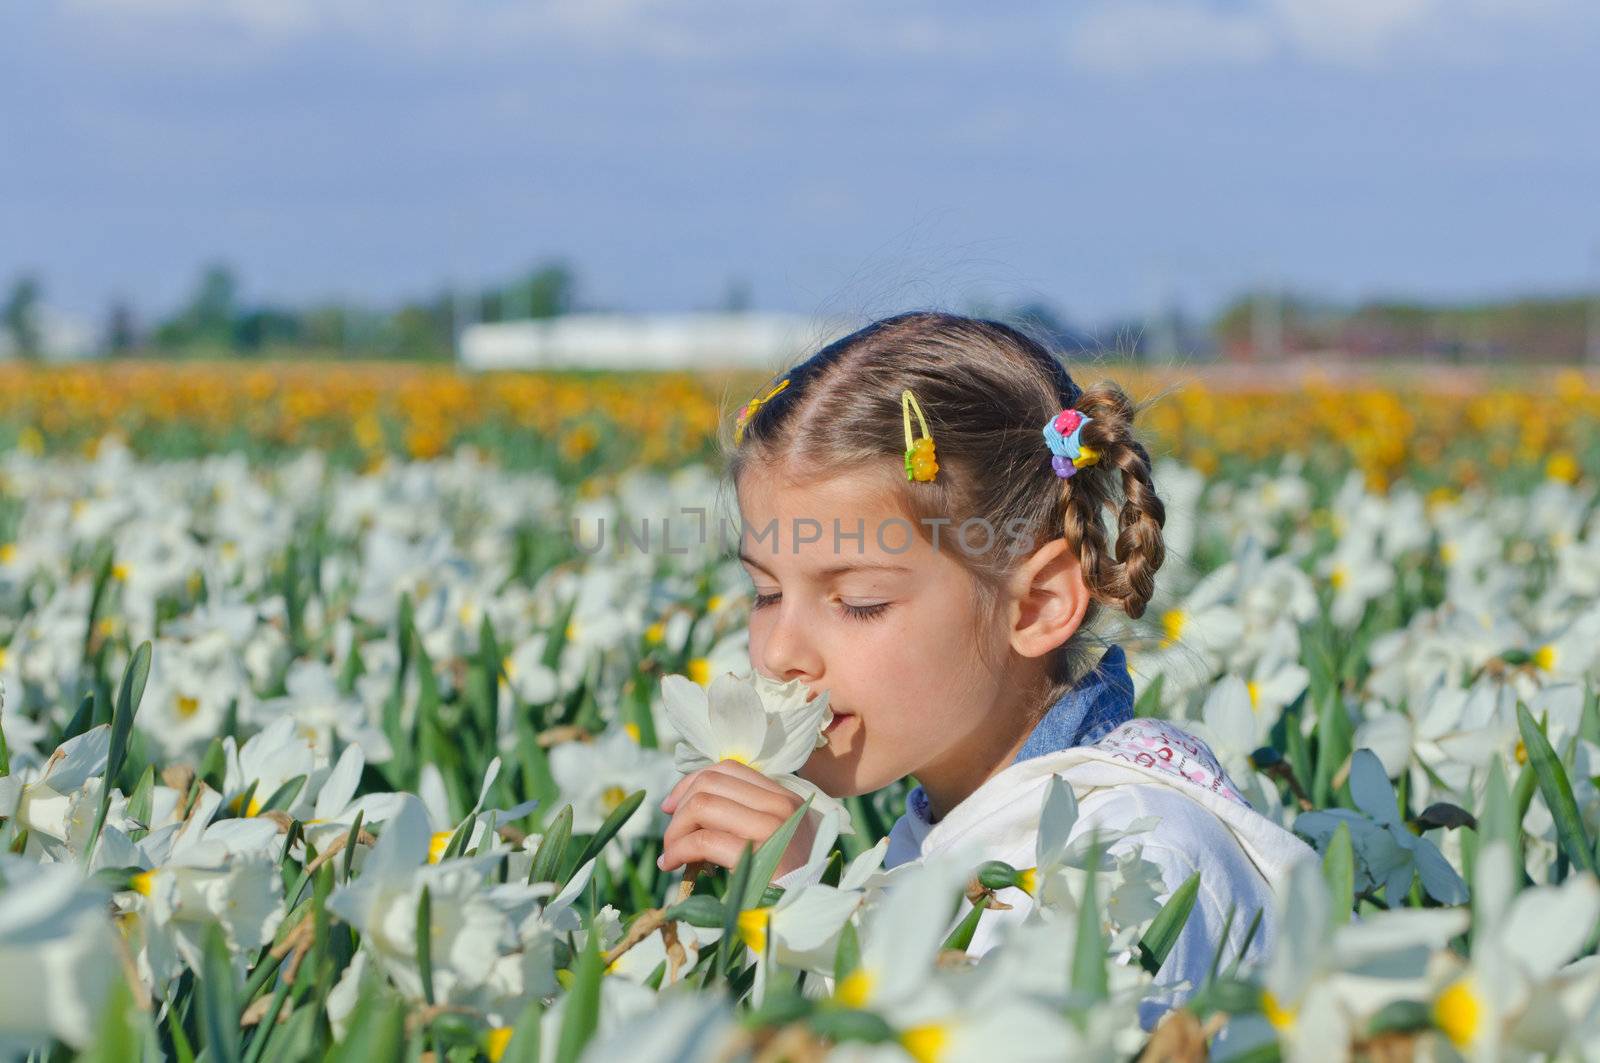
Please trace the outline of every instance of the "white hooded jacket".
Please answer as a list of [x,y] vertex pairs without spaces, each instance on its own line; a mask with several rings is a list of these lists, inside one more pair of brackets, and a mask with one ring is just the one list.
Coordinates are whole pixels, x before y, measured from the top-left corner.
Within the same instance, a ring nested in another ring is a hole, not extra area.
[[[1070,836],[1128,828],[1143,816],[1160,820],[1151,831],[1126,835],[1109,848],[1114,857],[1136,850],[1159,868],[1164,885],[1161,902],[1198,870],[1199,894],[1190,918],[1157,977],[1159,990],[1141,1005],[1141,1023],[1149,1029],[1164,1011],[1181,1002],[1206,978],[1232,908],[1234,912],[1223,961],[1229,964],[1245,941],[1256,912],[1263,913],[1244,960],[1249,964],[1269,954],[1276,937],[1274,888],[1286,883],[1293,862],[1316,857],[1306,844],[1247,805],[1203,741],[1167,721],[1144,718],[1126,721],[1093,744],[1074,746],[1014,763],[989,779],[936,823],[930,821],[926,797],[918,787],[892,830],[884,865],[891,867],[945,850],[959,850],[970,859],[1003,861],[1020,869],[1034,866],[1042,804],[1052,775],[1069,782],[1079,803],[1079,817]],[[1021,889],[1007,888],[997,898],[1013,908],[987,912],[981,918],[968,952],[979,955],[997,943],[1002,925],[1024,919],[1034,903]]]

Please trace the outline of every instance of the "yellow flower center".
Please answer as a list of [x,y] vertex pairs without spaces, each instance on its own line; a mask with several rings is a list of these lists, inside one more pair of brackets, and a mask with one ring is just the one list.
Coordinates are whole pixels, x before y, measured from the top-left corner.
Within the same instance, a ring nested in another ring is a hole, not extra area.
[[1171,609],[1162,614],[1162,624],[1164,635],[1162,645],[1169,646],[1180,638],[1187,621],[1187,615],[1182,609]]
[[737,930],[741,939],[754,951],[759,954],[765,951],[772,910],[771,907],[758,907],[741,911],[737,919]]
[[1570,483],[1576,482],[1580,475],[1581,471],[1578,461],[1572,453],[1567,451],[1560,451],[1551,455],[1546,463],[1546,474],[1549,479]]
[[244,804],[244,793],[240,793],[230,801],[229,808],[237,815],[243,810],[242,816],[253,817],[259,814],[262,807],[260,799],[252,793],[248,806]]
[[1478,997],[1467,979],[1460,979],[1450,984],[1439,995],[1432,1006],[1432,1015],[1434,1022],[1456,1047],[1461,1048],[1471,1043],[1479,1028],[1482,1008]]
[[1252,680],[1247,683],[1247,688],[1251,707],[1253,711],[1259,711],[1260,703],[1260,686],[1258,681]]
[[1550,671],[1555,668],[1558,658],[1558,653],[1554,645],[1546,644],[1537,649],[1532,656],[1532,661],[1536,667],[1543,671]]
[[1439,553],[1441,561],[1448,565],[1453,563],[1457,556],[1457,549],[1454,543],[1450,542],[1443,542],[1440,547]]
[[944,1026],[936,1023],[916,1026],[908,1029],[900,1035],[900,1043],[907,1053],[920,1063],[934,1063],[942,1057],[948,1041],[948,1029]]
[[1348,569],[1343,565],[1337,565],[1331,572],[1329,578],[1331,586],[1337,591],[1342,589],[1346,584],[1348,580]]
[[1036,894],[1037,868],[1028,868],[1018,871],[1016,878],[1016,886],[1032,897]]
[[439,862],[448,846],[454,832],[449,830],[434,832],[431,836],[428,854],[428,863],[434,864]]
[[623,729],[635,743],[641,742],[641,734],[639,726],[636,723],[628,722],[623,725]]
[[492,1063],[499,1063],[503,1056],[512,1038],[514,1031],[513,1027],[497,1027],[490,1030],[486,1039],[486,1054]]
[[843,1007],[862,1008],[870,998],[873,987],[873,979],[864,968],[859,967],[838,983],[835,993],[835,998]]
[[130,886],[133,890],[145,896],[151,896],[155,871],[143,871],[131,877]]
[[1518,765],[1525,765],[1528,760],[1528,755],[1525,743],[1520,738],[1516,744],[1514,752],[1514,759]]
[[194,717],[199,709],[199,700],[194,697],[180,694],[175,697],[175,711],[179,717],[186,720]]
[[626,800],[627,793],[621,786],[613,785],[604,789],[601,795],[601,804],[603,812],[608,815],[618,807]]
[[705,658],[694,658],[689,661],[687,667],[689,679],[702,686],[708,686],[711,680],[711,668],[710,661]]
[[130,575],[131,570],[128,565],[119,562],[114,565],[111,573],[113,578],[120,582],[126,582]]
[[1260,1000],[1260,1007],[1263,1015],[1276,1030],[1283,1031],[1290,1029],[1296,1021],[1297,1015],[1297,1008],[1283,1006],[1271,991],[1263,990]]
[[18,549],[14,543],[5,543],[0,545],[0,564],[11,564],[16,558],[18,554]]
[[653,645],[660,643],[663,639],[665,634],[665,627],[664,623],[657,621],[649,626],[646,630],[645,637],[647,643]]

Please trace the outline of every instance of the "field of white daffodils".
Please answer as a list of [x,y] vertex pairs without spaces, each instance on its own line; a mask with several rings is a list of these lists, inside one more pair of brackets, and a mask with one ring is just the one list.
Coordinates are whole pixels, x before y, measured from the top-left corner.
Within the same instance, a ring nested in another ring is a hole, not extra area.
[[[1364,477],[1318,478],[1287,460],[1213,478],[1172,462],[1158,467],[1171,554],[1147,618],[1102,631],[1128,648],[1142,714],[1171,716],[1203,734],[1254,804],[1316,845],[1324,861],[1286,885],[1282,943],[1264,968],[1217,955],[1210,980],[1151,1032],[1137,1008],[1189,911],[1196,884],[1158,895],[1143,862],[1042,845],[1035,868],[928,866],[884,872],[882,839],[902,794],[843,801],[815,852],[821,882],[787,891],[766,887],[781,844],[680,889],[681,874],[657,871],[664,797],[684,767],[728,752],[727,722],[755,689],[770,710],[787,692],[716,677],[746,669],[747,580],[717,547],[586,550],[599,524],[726,507],[710,469],[630,473],[576,489],[538,472],[505,472],[470,451],[344,472],[314,452],[254,466],[239,456],[144,462],[109,440],[92,456],[0,455],[0,1049],[10,1057],[236,1061],[339,1059],[553,1060],[1135,1058],[1600,1059],[1600,887],[1594,873],[1600,836],[1600,522],[1592,480],[1554,475],[1518,491],[1367,489]],[[997,891],[1022,886],[1039,898],[1038,911],[978,963],[961,951]],[[776,710],[755,731],[762,770],[792,772],[816,726]],[[1058,793],[1041,838],[1065,838],[1075,808]]]

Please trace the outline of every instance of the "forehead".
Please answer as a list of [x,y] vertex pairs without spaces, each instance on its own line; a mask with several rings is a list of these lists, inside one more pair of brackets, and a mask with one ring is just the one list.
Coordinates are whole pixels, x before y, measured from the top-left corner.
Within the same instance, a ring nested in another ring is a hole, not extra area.
[[798,479],[782,472],[752,468],[741,475],[737,490],[741,522],[739,550],[754,562],[770,569],[778,564],[802,564],[808,568],[871,563],[909,567],[916,564],[926,546],[910,516],[900,507],[891,477],[876,473],[845,473],[824,478]]

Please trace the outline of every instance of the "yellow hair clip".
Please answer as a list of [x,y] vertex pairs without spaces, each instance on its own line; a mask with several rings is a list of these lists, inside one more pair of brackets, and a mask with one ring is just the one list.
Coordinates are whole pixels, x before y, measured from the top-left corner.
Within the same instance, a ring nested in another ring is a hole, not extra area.
[[743,431],[748,423],[756,414],[763,405],[787,387],[791,381],[785,377],[780,383],[764,396],[752,398],[746,405],[737,417],[734,437],[735,445],[739,444],[742,440]]
[[[934,480],[939,468],[935,453],[935,447],[920,405],[910,389],[904,389],[901,396],[906,448],[905,453],[905,470],[908,481],[929,482]],[[911,419],[913,408],[922,431],[922,437],[913,441]]]

